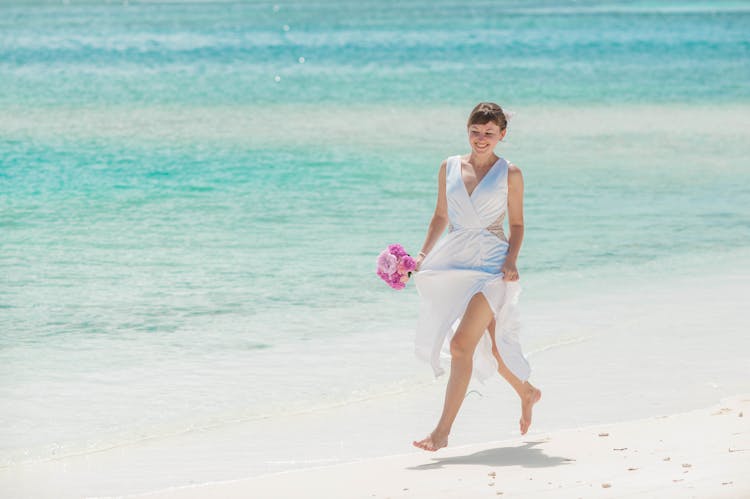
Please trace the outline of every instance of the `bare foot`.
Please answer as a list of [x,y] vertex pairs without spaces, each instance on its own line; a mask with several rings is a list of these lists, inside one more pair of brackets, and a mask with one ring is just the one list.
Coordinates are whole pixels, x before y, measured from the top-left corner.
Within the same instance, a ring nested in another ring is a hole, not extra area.
[[434,430],[429,436],[420,441],[413,441],[414,446],[425,450],[433,452],[439,449],[447,446],[448,442],[447,435],[443,436],[437,434]]
[[533,406],[541,399],[541,391],[528,382],[524,382],[528,386],[525,394],[522,398],[522,415],[520,421],[520,431],[522,435],[526,434],[531,424],[532,418],[532,412]]

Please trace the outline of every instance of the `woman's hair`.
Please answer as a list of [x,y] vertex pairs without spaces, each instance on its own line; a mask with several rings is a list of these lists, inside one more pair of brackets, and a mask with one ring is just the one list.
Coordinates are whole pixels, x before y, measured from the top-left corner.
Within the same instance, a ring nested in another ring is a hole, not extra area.
[[507,119],[506,115],[502,109],[498,104],[491,102],[481,102],[472,110],[468,118],[467,127],[476,124],[486,124],[490,122],[496,123],[502,132],[507,126]]

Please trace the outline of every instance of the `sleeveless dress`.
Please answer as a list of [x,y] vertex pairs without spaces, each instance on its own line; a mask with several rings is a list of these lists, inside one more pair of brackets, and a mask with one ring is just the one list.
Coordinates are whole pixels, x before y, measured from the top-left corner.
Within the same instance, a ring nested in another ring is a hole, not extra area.
[[[514,375],[523,381],[528,380],[531,369],[519,343],[520,324],[518,310],[518,299],[521,289],[518,281],[503,281],[503,275],[500,271],[510,246],[503,231],[503,222],[507,211],[508,163],[501,157],[481,180],[470,196],[461,177],[461,156],[453,156],[447,159],[446,190],[450,231],[439,240],[423,261],[419,271],[412,275],[420,298],[419,315],[415,340],[415,355],[431,364],[436,378],[442,375],[450,362],[450,343],[471,298],[478,292],[483,293],[493,311],[496,321],[495,340],[502,360]],[[472,377],[483,383],[498,371],[498,364],[492,352],[492,336],[486,328],[474,353]]]

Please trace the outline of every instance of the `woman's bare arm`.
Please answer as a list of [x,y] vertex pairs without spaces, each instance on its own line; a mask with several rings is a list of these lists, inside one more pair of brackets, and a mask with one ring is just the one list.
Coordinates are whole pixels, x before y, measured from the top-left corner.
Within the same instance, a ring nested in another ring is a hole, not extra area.
[[425,255],[430,252],[444,231],[449,222],[448,215],[446,188],[446,176],[447,162],[443,161],[440,166],[438,177],[438,190],[436,208],[429,226],[425,240],[421,250],[421,254],[417,258],[417,271]]
[[504,280],[518,280],[519,276],[516,266],[516,262],[520,251],[524,235],[523,198],[524,186],[522,172],[517,166],[510,164],[508,172],[508,217],[510,233],[509,242],[509,248],[504,265],[501,270],[505,275]]

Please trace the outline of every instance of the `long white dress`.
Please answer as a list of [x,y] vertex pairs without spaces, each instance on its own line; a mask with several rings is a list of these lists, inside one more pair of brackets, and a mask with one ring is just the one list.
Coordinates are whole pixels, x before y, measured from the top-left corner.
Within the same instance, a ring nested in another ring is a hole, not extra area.
[[[508,164],[504,158],[498,159],[469,196],[462,177],[460,156],[453,156],[447,159],[446,190],[448,206],[449,232],[440,239],[425,258],[419,270],[413,276],[421,300],[415,342],[415,353],[417,357],[430,363],[436,377],[441,376],[450,364],[450,343],[471,298],[478,292],[483,293],[493,311],[496,321],[495,339],[501,358],[510,371],[523,381],[528,380],[531,369],[519,342],[520,324],[518,310],[518,299],[521,289],[518,281],[504,281],[501,269],[510,246],[503,231],[503,222],[507,212]],[[492,338],[486,328],[474,353],[472,377],[483,383],[498,371],[498,364],[492,352]]]

